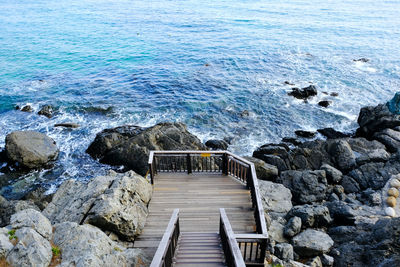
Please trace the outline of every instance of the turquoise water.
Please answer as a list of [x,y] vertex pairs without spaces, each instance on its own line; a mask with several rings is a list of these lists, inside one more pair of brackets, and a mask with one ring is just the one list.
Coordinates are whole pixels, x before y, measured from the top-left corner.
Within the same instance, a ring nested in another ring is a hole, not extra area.
[[[39,130],[54,138],[62,152],[54,169],[7,180],[3,177],[0,183],[4,195],[14,197],[27,188],[43,182],[52,188],[63,180],[71,178],[84,179],[103,172],[107,167],[91,159],[83,152],[99,130],[128,123],[149,126],[161,121],[181,121],[187,123],[189,129],[204,141],[210,138],[234,137],[230,150],[243,155],[250,154],[256,146],[268,142],[276,142],[298,129],[313,130],[325,127],[332,127],[346,131],[354,130],[359,109],[365,105],[372,105],[389,100],[400,87],[400,1],[329,1],[303,0],[279,2],[275,1],[194,1],[62,0],[54,1],[34,0],[1,0],[0,8],[0,147],[4,147],[4,136],[13,130]],[[285,85],[285,81],[293,82],[299,87],[307,86],[311,83],[317,86],[320,93],[307,103],[286,96],[291,86]],[[58,115],[51,119],[36,115],[40,105],[51,104],[58,108]],[[79,123],[83,126],[77,130],[54,128],[53,124],[68,121]],[[15,105],[32,104],[36,112],[29,114],[14,110]],[[334,102],[328,109],[320,108],[317,103],[325,98]],[[366,63],[352,61],[362,56],[371,60]],[[339,93],[338,98],[325,95],[322,91]],[[242,116],[244,111],[249,111],[249,116]]]

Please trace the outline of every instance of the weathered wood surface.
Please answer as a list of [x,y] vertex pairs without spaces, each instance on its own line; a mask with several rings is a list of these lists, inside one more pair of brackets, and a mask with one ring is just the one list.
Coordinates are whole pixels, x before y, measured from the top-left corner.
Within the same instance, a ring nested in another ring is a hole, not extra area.
[[154,190],[152,199],[149,206],[149,215],[144,229],[142,233],[136,240],[134,244],[135,247],[147,248],[148,251],[155,251],[164,233],[170,219],[171,214],[174,209],[179,208],[180,231],[183,233],[187,232],[196,233],[218,233],[220,216],[219,209],[224,207],[235,234],[255,233],[255,222],[250,193],[246,187],[231,177],[219,174],[207,174],[161,173],[155,177]]

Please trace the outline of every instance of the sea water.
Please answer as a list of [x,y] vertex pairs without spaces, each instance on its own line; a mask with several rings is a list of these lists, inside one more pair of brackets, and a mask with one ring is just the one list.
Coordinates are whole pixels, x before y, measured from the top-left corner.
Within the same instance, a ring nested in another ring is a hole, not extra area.
[[[186,0],[155,1],[111,0],[0,0],[0,147],[4,147],[4,137],[14,130],[34,130],[42,132],[55,139],[61,152],[54,168],[21,176],[0,175],[0,194],[15,199],[28,189],[41,184],[52,190],[63,181],[70,178],[84,180],[103,173],[109,168],[90,158],[84,151],[101,129],[127,124],[150,126],[163,121],[178,121],[186,123],[189,130],[204,141],[211,138],[232,138],[230,150],[241,155],[249,155],[259,145],[270,142],[279,142],[282,137],[293,136],[296,129],[311,130],[328,127],[343,131],[352,131],[357,127],[356,120],[360,107],[388,101],[400,87],[400,1],[345,0],[240,1],[236,0],[204,1]],[[286,95],[293,87],[304,87],[311,84],[317,86],[319,94],[307,102]],[[45,103],[57,107],[57,115],[50,119],[36,114]],[[54,128],[54,123],[73,122],[82,125],[79,129]],[[28,114],[14,109],[16,105],[23,106],[29,103],[36,111]],[[333,101],[331,106],[322,109],[317,103],[322,100]],[[352,61],[360,58],[369,58],[368,62]],[[329,96],[333,92],[339,93],[337,97]],[[285,80],[295,85],[286,85]]]

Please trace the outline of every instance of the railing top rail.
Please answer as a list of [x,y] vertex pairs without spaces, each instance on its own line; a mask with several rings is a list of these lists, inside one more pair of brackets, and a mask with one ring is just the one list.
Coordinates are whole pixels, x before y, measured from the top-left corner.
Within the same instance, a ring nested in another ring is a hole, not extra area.
[[235,266],[240,267],[244,267],[246,266],[241,253],[240,248],[239,248],[233,231],[228,218],[226,214],[225,209],[221,208],[220,207],[220,212],[221,220],[223,224],[223,229],[224,227],[227,237],[227,241],[231,250]]
[[165,258],[169,244],[170,244],[173,233],[176,226],[176,224],[179,218],[179,209],[174,209],[170,220],[166,230],[160,242],[157,250],[155,254],[151,263],[150,267],[161,267],[163,263],[163,259]]

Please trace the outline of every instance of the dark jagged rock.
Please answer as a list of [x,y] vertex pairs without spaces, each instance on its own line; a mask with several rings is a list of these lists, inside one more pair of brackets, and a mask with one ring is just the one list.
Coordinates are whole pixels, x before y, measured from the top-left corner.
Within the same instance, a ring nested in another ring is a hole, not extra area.
[[297,130],[296,132],[295,130],[295,134],[298,136],[305,138],[311,138],[315,137],[316,133],[314,132],[301,130]]
[[27,105],[21,108],[22,113],[23,112],[33,112],[33,108],[29,105]]
[[284,84],[294,86],[295,84],[288,81],[285,81]]
[[323,107],[326,108],[331,105],[332,101],[324,100],[319,102],[318,101],[318,105]]
[[297,88],[292,88],[292,90],[288,95],[292,96],[299,99],[307,99],[318,94],[316,86],[312,85],[309,86],[301,89]]
[[400,115],[393,114],[389,109],[387,105],[381,104],[374,107],[369,106],[361,108],[358,119],[357,121],[360,127],[357,130],[356,135],[361,137],[365,137],[370,140],[374,134],[388,128],[395,128],[396,126],[400,126]]
[[348,134],[337,131],[332,128],[324,128],[322,129],[318,129],[317,131],[328,139],[336,139],[350,137],[351,135],[352,134]]
[[331,166],[327,164],[323,164],[321,167],[321,170],[324,170],[326,173],[327,179],[329,183],[333,184],[337,184],[341,181],[342,177],[342,172]]
[[257,176],[258,179],[262,180],[275,181],[275,179],[278,175],[278,168],[275,166],[267,163],[259,159],[252,157],[243,157],[254,164]]
[[4,227],[10,224],[10,219],[13,214],[19,211],[24,210],[29,208],[34,209],[39,211],[39,208],[35,206],[33,202],[29,201],[17,200],[11,200],[9,201],[4,198],[0,195],[0,227]]
[[295,138],[288,137],[284,137],[283,139],[282,137],[282,142],[284,143],[288,143],[293,145],[296,146],[300,145],[301,143],[300,141]]
[[356,166],[356,158],[348,142],[344,140],[334,140],[330,146],[329,148],[329,152],[333,160],[336,164],[336,165],[341,171],[345,171],[345,172],[350,170]]
[[[89,147],[87,152],[95,158],[100,158],[100,162],[117,166],[123,166],[127,169],[132,170],[142,175],[146,174],[148,167],[148,157],[150,150],[208,150],[205,146],[198,138],[187,131],[186,125],[179,123],[160,123],[152,127],[146,129],[142,129],[137,127],[128,127],[131,131],[124,129],[109,129],[98,134],[94,142]],[[124,134],[120,134],[121,130]]]
[[395,130],[389,129],[384,129],[383,131],[375,133],[372,137],[377,140],[386,146],[387,150],[392,153],[397,153],[395,152],[399,151],[400,145],[400,132]]
[[133,137],[142,132],[144,128],[138,126],[130,125],[118,126],[120,127],[106,129],[97,134],[95,139],[89,146],[86,152],[94,158],[98,159],[104,156],[109,150],[127,140],[132,137]]
[[336,97],[339,96],[339,93],[335,92],[331,92],[333,93],[330,93],[330,96]]
[[219,140],[211,139],[213,140],[209,140],[204,144],[208,147],[214,150],[226,150],[228,148],[228,144],[223,140]]
[[329,210],[326,206],[318,205],[310,205],[306,204],[306,205],[295,206],[288,212],[287,217],[291,217],[295,216],[300,218],[302,222],[302,227],[311,227],[318,228],[326,226],[330,224],[332,220],[330,216]]
[[330,236],[323,232],[311,229],[307,229],[296,236],[292,239],[292,243],[295,251],[301,256],[306,257],[317,256],[329,252],[334,243]]
[[308,170],[304,171],[285,171],[281,173],[280,177],[278,177],[276,181],[283,184],[292,191],[293,196],[292,201],[299,204],[310,204],[316,202],[321,201],[326,198],[327,183],[325,171],[311,171]]
[[302,226],[302,222],[301,218],[294,216],[289,219],[284,229],[284,235],[288,237],[292,237],[298,234],[301,230]]
[[54,110],[53,106],[49,105],[43,105],[45,106],[41,107],[40,112],[39,110],[38,115],[42,115],[47,117],[48,118],[52,118],[53,116]]
[[6,136],[6,148],[7,157],[13,162],[17,163],[23,167],[31,169],[43,167],[49,163],[57,158],[59,151],[54,140],[44,134],[38,132],[30,131],[16,131],[11,133]]

